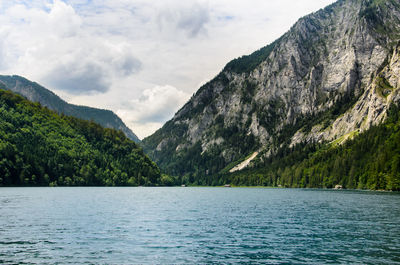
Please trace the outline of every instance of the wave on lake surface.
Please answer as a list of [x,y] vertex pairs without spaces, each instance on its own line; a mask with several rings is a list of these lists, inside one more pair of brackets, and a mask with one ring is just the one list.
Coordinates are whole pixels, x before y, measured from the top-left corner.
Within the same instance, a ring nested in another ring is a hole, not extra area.
[[0,263],[5,264],[25,263],[52,264],[56,263],[69,264],[85,263],[120,264],[142,263],[157,264],[184,263],[290,263],[301,264],[346,263],[372,264],[383,263],[400,263],[400,194],[352,191],[245,188],[236,189],[219,188],[0,188]]

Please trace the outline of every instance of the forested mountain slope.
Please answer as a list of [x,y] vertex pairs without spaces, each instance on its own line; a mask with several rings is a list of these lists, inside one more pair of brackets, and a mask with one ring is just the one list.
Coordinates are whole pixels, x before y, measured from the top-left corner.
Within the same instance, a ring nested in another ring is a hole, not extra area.
[[[336,141],[343,143],[345,139],[353,137],[386,120],[388,107],[399,102],[399,79],[400,3],[396,0],[340,0],[324,9],[302,18],[283,36],[271,44],[250,55],[233,60],[212,80],[199,89],[183,108],[157,132],[143,140],[145,150],[167,173],[181,177],[190,182],[207,183],[221,183],[221,174],[225,174],[241,161],[258,151],[258,155],[247,167],[261,167],[265,169],[272,165],[267,162],[284,152],[303,145],[325,144]],[[299,185],[299,180],[289,186]]]
[[231,173],[223,173],[212,178],[198,178],[199,183],[206,183],[210,185],[220,185],[226,183],[237,185],[249,185],[295,187],[300,188],[333,188],[337,185],[350,189],[395,190],[400,191],[400,108],[393,104],[388,111],[388,118],[381,124],[374,126],[342,144],[339,143],[342,138],[330,143],[304,142],[292,147],[281,148],[275,155],[263,160],[258,159],[254,161],[254,167]]
[[92,120],[107,128],[112,128],[123,131],[127,137],[136,142],[140,141],[138,137],[131,131],[115,113],[109,110],[98,109],[85,106],[81,106],[70,104],[66,102],[52,92],[36,83],[19,76],[0,76],[0,83],[4,84],[7,90],[10,90],[25,97],[29,100],[34,102],[38,102],[52,110],[56,111],[56,112],[90,121]]
[[[160,170],[143,152],[141,148],[134,142],[126,137],[122,132],[114,129],[104,128],[93,122],[83,120],[73,117],[61,115],[37,103],[33,103],[9,91],[0,89],[0,184],[8,186],[46,186],[51,185],[110,186],[117,185],[121,186],[128,185],[134,186],[141,185],[156,185],[160,183]],[[0,84],[0,88],[5,87]]]

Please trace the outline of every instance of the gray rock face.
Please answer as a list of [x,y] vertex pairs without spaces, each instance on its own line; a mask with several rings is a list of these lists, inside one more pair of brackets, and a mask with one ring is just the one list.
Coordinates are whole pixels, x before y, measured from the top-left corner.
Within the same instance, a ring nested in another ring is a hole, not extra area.
[[[194,146],[200,142],[202,155],[209,154],[214,157],[223,158],[225,165],[255,151],[264,151],[259,154],[270,154],[286,141],[292,145],[306,141],[332,141],[353,132],[368,129],[370,125],[380,123],[385,117],[385,113],[389,104],[398,98],[397,90],[399,82],[398,67],[399,51],[395,49],[400,39],[400,4],[396,1],[341,0],[326,8],[301,19],[285,34],[277,41],[251,55],[237,59],[228,64],[218,76],[200,89],[180,111],[175,115],[171,121],[154,135],[144,139],[145,148],[152,158],[168,171],[169,165],[185,155]],[[357,103],[321,124],[316,118],[341,104],[348,104],[352,102]],[[177,174],[186,174],[191,169],[179,170],[175,168],[169,172]],[[380,81],[389,83],[388,91],[381,91]],[[313,124],[311,130],[302,129],[301,123]],[[163,158],[167,152],[172,158],[167,161]],[[178,125],[183,126],[178,135],[175,131]]]
[[382,71],[376,72],[372,82],[370,82],[362,95],[353,107],[341,116],[336,119],[328,128],[323,131],[319,125],[314,126],[311,132],[306,134],[299,130],[292,138],[292,146],[302,141],[321,141],[323,140],[332,141],[344,136],[344,140],[351,136],[369,129],[373,125],[377,125],[385,120],[387,111],[389,107],[393,102],[398,104],[400,100],[399,87],[400,89],[400,46],[397,46],[392,55],[389,62]]

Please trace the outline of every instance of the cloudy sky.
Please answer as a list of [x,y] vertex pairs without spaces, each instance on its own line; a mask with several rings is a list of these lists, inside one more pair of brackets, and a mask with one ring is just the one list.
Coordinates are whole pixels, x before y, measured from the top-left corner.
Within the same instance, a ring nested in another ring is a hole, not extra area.
[[202,84],[214,77],[231,59],[253,52],[280,37],[299,18],[334,2],[331,0],[133,0],[0,0],[0,74],[18,74],[43,85],[71,103],[109,109],[117,113],[130,128],[141,138],[147,136],[156,130],[178,110]]

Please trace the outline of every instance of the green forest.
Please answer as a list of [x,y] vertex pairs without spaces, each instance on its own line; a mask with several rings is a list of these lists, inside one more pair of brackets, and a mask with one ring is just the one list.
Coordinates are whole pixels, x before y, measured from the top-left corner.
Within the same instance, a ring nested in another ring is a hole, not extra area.
[[[332,188],[336,185],[341,185],[347,189],[400,190],[400,108],[393,104],[389,109],[387,120],[382,124],[375,126],[340,145],[336,143],[302,143],[290,149],[287,145],[278,150],[276,154],[264,160],[258,159],[253,168],[230,174],[223,171],[219,174],[201,177],[195,180],[195,184],[206,185],[221,185],[226,184],[256,186],[265,186],[307,188]],[[176,181],[189,182],[194,177],[186,176],[182,178],[176,178]]]
[[105,128],[91,121],[87,121],[68,116],[60,115],[42,106],[38,103],[33,103],[11,92],[0,89],[0,185],[11,186],[118,186],[158,185],[161,180],[160,171],[156,164],[149,159],[138,145],[126,137],[121,131]]
[[[161,174],[157,165],[148,158],[137,144],[130,140],[120,131],[104,128],[93,122],[58,114],[36,103],[31,102],[11,92],[0,89],[0,185],[7,186],[114,186],[165,185],[221,185],[226,184],[256,186],[275,186],[305,188],[331,188],[338,184],[350,189],[400,190],[400,110],[395,104],[390,107],[387,120],[383,123],[373,127],[341,145],[334,143],[301,143],[291,149],[287,144],[266,160],[258,158],[253,168],[230,174],[225,169],[213,174],[188,174],[176,177]],[[195,160],[199,165],[187,164],[188,167],[196,167],[210,160],[204,159]],[[199,155],[200,146],[192,155]]]

